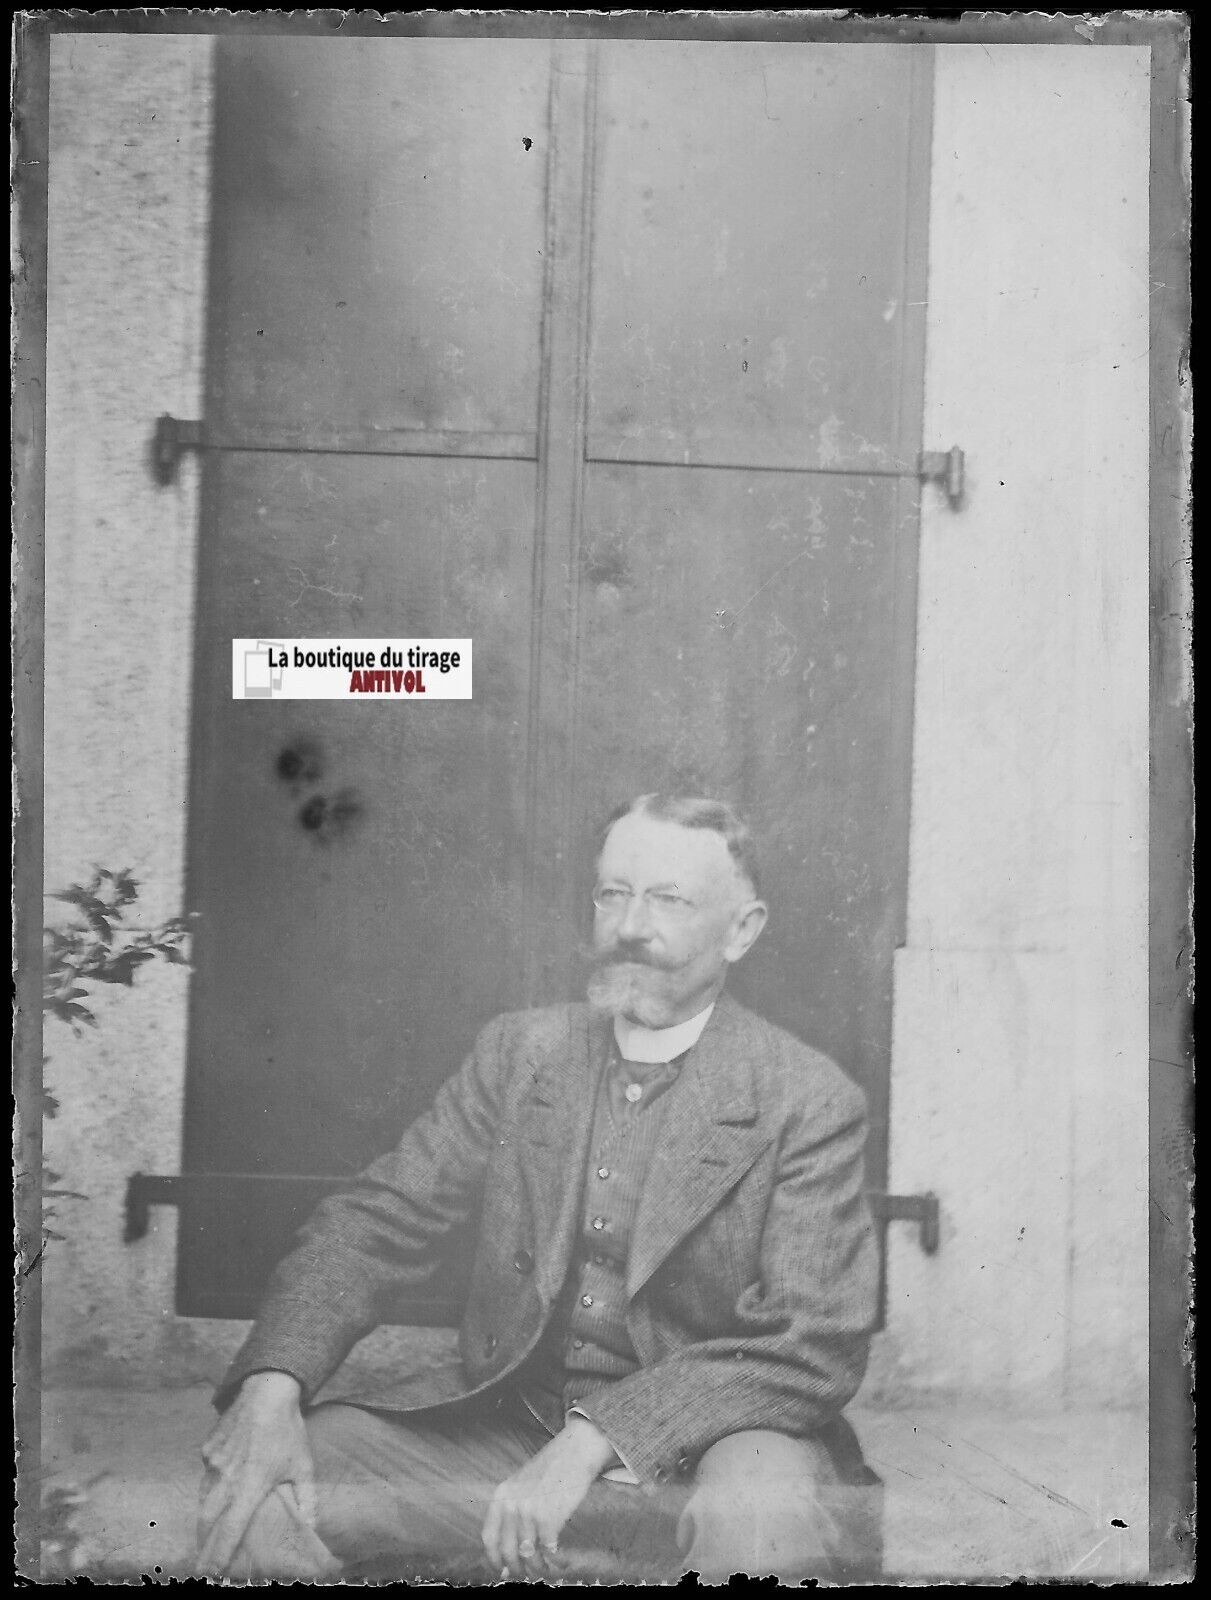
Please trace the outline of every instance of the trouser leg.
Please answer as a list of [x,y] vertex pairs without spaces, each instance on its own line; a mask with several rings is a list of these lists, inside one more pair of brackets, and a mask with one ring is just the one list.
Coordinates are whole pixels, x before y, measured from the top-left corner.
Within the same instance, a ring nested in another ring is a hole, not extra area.
[[[494,1489],[542,1448],[548,1435],[505,1405],[488,1414],[398,1418],[337,1403],[313,1410],[307,1422],[316,1472],[317,1514],[314,1528],[303,1523],[289,1486],[274,1492],[255,1515],[229,1576],[329,1582],[337,1578],[485,1580],[481,1532]],[[560,1538],[568,1578],[659,1581],[691,1569],[708,1582],[725,1581],[732,1573],[775,1574],[785,1582],[818,1575],[840,1580],[877,1576],[881,1565],[881,1484],[865,1467],[851,1431],[846,1428],[841,1440],[801,1440],[761,1429],[732,1435],[705,1452],[691,1485],[668,1485],[658,1494],[606,1482],[595,1484]]]
[[771,1431],[751,1430],[724,1438],[703,1454],[678,1531],[684,1569],[697,1571],[705,1582],[720,1582],[738,1572],[796,1582],[806,1577],[851,1578],[876,1575],[881,1565],[881,1484],[860,1461],[840,1460],[824,1439],[799,1439]]
[[316,1475],[317,1509],[314,1531],[302,1526],[288,1489],[271,1495],[254,1518],[232,1570],[232,1576],[421,1578],[427,1575],[484,1577],[481,1532],[494,1489],[540,1448],[546,1436],[505,1412],[430,1420],[397,1418],[341,1404],[322,1404],[308,1415],[307,1428]]

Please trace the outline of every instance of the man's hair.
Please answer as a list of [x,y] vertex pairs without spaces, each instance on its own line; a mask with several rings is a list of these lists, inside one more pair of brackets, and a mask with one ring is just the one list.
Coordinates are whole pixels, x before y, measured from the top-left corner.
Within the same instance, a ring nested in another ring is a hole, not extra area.
[[749,825],[737,810],[725,802],[707,797],[651,793],[642,795],[620,806],[609,816],[598,837],[598,849],[603,848],[608,834],[615,824],[627,815],[640,815],[690,828],[709,830],[722,837],[736,866],[751,887],[755,896],[760,896],[760,878],[753,837]]

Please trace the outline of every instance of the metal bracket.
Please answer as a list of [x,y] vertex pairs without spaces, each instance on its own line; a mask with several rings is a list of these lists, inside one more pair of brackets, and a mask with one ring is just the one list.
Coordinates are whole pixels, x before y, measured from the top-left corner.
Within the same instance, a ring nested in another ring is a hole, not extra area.
[[936,482],[944,488],[951,509],[957,509],[962,502],[965,484],[965,458],[963,450],[958,445],[945,452],[923,451],[919,458],[918,475],[921,482]]
[[206,443],[203,424],[197,421],[185,421],[163,413],[157,419],[150,450],[152,472],[157,484],[164,488],[177,482],[180,460],[186,450],[202,450]]
[[258,1197],[263,1197],[267,1189],[277,1186],[302,1191],[312,1203],[347,1181],[336,1177],[288,1174],[186,1173],[171,1175],[152,1175],[139,1172],[129,1176],[124,1205],[124,1242],[129,1244],[144,1238],[149,1228],[151,1207],[155,1205],[181,1206],[187,1194],[191,1199],[204,1200],[214,1197],[235,1197],[246,1206],[254,1206]]
[[176,1205],[180,1203],[179,1189],[180,1179],[174,1176],[162,1176],[137,1173],[128,1178],[124,1208],[124,1242],[128,1244],[144,1238],[148,1232],[150,1221],[150,1206],[159,1204]]
[[940,1208],[937,1196],[930,1192],[922,1195],[897,1195],[873,1192],[867,1196],[877,1221],[884,1226],[893,1221],[913,1221],[918,1224],[920,1247],[925,1254],[932,1255],[938,1251],[940,1243]]

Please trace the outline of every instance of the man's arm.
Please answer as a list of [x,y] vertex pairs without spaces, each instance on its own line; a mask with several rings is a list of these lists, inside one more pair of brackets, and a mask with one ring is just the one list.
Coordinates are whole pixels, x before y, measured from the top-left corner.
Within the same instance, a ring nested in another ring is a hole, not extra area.
[[300,1388],[296,1379],[283,1372],[266,1372],[251,1374],[241,1384],[235,1399],[220,1419],[201,1451],[207,1469],[199,1515],[198,1540],[200,1568],[205,1573],[224,1574],[234,1557],[254,1514],[268,1495],[280,1485],[292,1485],[303,1519],[309,1522],[316,1512],[312,1461],[300,1405]]
[[809,1435],[833,1419],[858,1388],[865,1369],[870,1332],[877,1309],[878,1260],[876,1239],[864,1198],[862,1154],[866,1129],[863,1096],[845,1081],[829,1104],[813,1107],[786,1134],[763,1234],[760,1278],[740,1296],[727,1334],[693,1343],[578,1403],[641,1480],[659,1481],[676,1473],[724,1436],[750,1428],[770,1428],[798,1435]]
[[466,1064],[439,1092],[431,1110],[409,1127],[396,1150],[372,1164],[349,1188],[322,1201],[301,1233],[297,1246],[276,1268],[254,1328],[229,1369],[216,1396],[216,1405],[227,1406],[249,1374],[268,1370],[292,1374],[306,1402],[332,1373],[357,1341],[377,1325],[395,1296],[424,1289],[442,1267],[441,1247],[448,1233],[474,1214],[500,1117],[502,1077],[509,1017],[501,1017],[483,1029]]

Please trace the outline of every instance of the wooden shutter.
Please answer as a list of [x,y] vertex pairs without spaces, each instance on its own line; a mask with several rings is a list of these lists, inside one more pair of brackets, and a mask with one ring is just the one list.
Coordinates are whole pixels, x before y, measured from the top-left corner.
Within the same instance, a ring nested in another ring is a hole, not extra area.
[[[249,1316],[266,1273],[318,1189],[390,1145],[496,1011],[576,995],[576,942],[587,933],[592,831],[615,801],[674,784],[718,791],[749,807],[763,835],[772,923],[738,982],[751,1003],[835,1055],[867,1088],[875,1118],[870,1181],[884,1180],[891,964],[904,913],[927,177],[928,55],[899,47],[221,38],[219,43],[204,503],[195,678],[189,893],[199,917],[188,1073],[178,1308],[189,1314]],[[230,700],[230,638],[415,634],[474,637],[475,700],[417,706]]]

